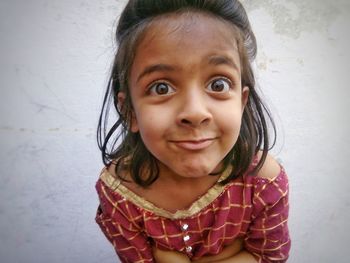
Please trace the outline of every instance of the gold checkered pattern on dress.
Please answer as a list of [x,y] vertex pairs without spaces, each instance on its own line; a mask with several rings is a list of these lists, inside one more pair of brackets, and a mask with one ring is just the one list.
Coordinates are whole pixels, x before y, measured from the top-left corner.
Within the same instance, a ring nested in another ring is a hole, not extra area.
[[282,167],[279,175],[272,179],[267,179],[246,175],[223,186],[218,184],[214,186],[204,195],[192,204],[191,208],[171,213],[156,206],[132,192],[122,184],[105,169],[102,172],[96,186],[100,201],[100,205],[97,212],[96,220],[105,235],[113,245],[122,262],[155,262],[152,255],[152,246],[165,250],[178,251],[185,254],[192,260],[220,253],[223,248],[238,238],[244,238],[244,248],[254,255],[261,262],[283,262],[287,260],[290,247],[290,241],[287,222],[289,205],[288,200],[288,178]]

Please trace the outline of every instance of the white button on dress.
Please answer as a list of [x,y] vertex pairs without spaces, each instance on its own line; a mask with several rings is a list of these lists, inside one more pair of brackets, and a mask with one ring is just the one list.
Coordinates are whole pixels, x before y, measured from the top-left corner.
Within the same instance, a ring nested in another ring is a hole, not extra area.
[[185,242],[189,240],[190,238],[190,236],[189,235],[185,235],[183,238],[183,239]]
[[192,251],[192,247],[191,246],[187,246],[186,248],[186,252],[189,253]]

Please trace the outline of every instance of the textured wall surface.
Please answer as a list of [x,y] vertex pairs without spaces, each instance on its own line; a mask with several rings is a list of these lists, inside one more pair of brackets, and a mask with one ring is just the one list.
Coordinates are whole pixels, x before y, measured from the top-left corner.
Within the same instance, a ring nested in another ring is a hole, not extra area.
[[[61,0],[0,0],[0,137],[0,263],[20,263],[117,262],[112,248],[102,235],[94,221],[97,199],[94,189],[94,185],[101,167],[100,155],[95,142],[95,132],[98,115],[114,49],[113,34],[116,18],[126,1],[109,0],[81,1]],[[350,156],[349,145],[349,118],[347,108],[350,94],[348,86],[350,5],[349,0],[297,0],[293,1],[279,0],[244,1],[257,37],[259,48],[256,64],[258,84],[265,95],[278,123],[280,135],[274,154],[281,159],[289,174],[291,193],[290,228],[293,240],[290,263],[314,262],[348,262],[350,187],[346,165]]]

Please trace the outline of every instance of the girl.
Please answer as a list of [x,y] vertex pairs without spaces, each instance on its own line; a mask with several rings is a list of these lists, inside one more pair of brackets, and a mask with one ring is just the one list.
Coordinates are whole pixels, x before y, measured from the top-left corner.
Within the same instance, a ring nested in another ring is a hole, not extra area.
[[[250,64],[256,53],[256,42],[245,11],[237,0],[129,0],[122,14],[116,32],[118,47],[98,127],[98,140],[105,165],[96,186],[100,201],[96,219],[102,230],[114,247],[122,262],[283,262],[287,261],[290,243],[287,224],[288,212],[288,182],[285,172],[268,153],[269,148],[268,123],[270,116],[255,90],[254,75]],[[112,99],[119,118],[106,134],[108,113]]]

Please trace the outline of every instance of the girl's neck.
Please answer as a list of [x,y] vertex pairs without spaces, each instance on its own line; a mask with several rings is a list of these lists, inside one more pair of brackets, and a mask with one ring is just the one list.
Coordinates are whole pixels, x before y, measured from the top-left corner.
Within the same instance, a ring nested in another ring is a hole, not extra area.
[[177,211],[181,210],[185,210],[188,208],[202,196],[206,194],[210,188],[214,186],[217,182],[220,176],[214,176],[206,175],[202,177],[196,178],[187,178],[179,176],[168,176],[160,175],[158,179],[148,188],[141,192],[140,193],[144,198],[152,203],[158,207],[162,208],[169,212],[175,213]]
[[[179,210],[187,209],[189,207],[200,197],[206,194],[210,188],[216,184],[220,177],[220,175],[215,176],[205,175],[194,178],[183,177],[174,173],[169,173],[168,169],[165,168],[160,165],[160,176],[154,183],[146,188],[142,187],[131,181],[131,176],[127,173],[121,176],[125,178],[130,182],[122,181],[123,185],[136,194],[160,208],[162,208],[169,212],[175,212]],[[115,167],[113,163],[108,169],[110,173],[115,174]]]
[[178,187],[186,187],[184,188],[190,187],[190,188],[199,186],[200,185],[205,185],[210,187],[211,186],[217,182],[220,176],[211,176],[207,174],[200,175],[195,177],[186,177],[175,173],[171,171],[166,167],[162,164],[158,164],[159,170],[159,178],[156,180],[160,182],[159,183],[167,185],[172,185]]

